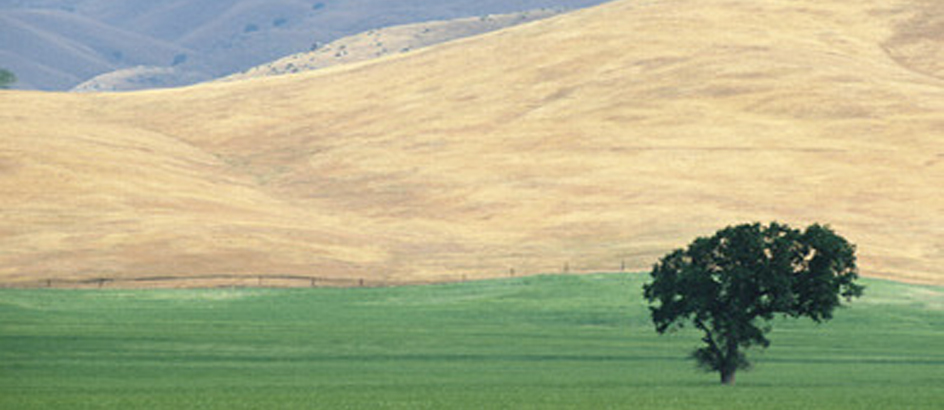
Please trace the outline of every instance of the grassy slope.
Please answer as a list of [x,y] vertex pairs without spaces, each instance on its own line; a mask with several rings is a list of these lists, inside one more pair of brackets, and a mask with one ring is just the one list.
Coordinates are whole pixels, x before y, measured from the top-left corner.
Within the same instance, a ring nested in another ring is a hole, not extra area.
[[937,43],[927,21],[944,6],[920,1],[659,1],[624,1],[393,58],[300,75],[155,92],[85,96],[0,93],[0,119],[5,125],[0,143],[0,204],[0,279],[5,282],[70,277],[218,274],[303,274],[403,279],[490,277],[516,272],[592,271],[647,268],[660,254],[730,223],[775,219],[790,223],[827,222],[858,245],[864,274],[935,283],[944,281],[944,202],[940,112],[944,112],[944,82],[925,66],[901,57]]
[[800,321],[777,321],[772,336],[773,346],[764,353],[754,352],[756,370],[740,374],[737,388],[719,387],[715,375],[699,373],[684,357],[697,343],[697,335],[688,331],[660,337],[652,330],[639,291],[644,275],[593,275],[589,276],[552,276],[432,286],[380,289],[120,291],[0,290],[0,407],[21,409],[200,408],[208,409],[275,408],[418,408],[849,409],[938,409],[944,402],[944,289],[868,280],[868,294],[823,327]]
[[251,78],[286,74],[319,69],[337,65],[364,61],[393,54],[403,53],[462,38],[474,36],[549,17],[561,13],[564,9],[541,9],[514,13],[422,22],[381,28],[341,38],[319,47],[315,50],[294,54],[223,78],[224,81],[243,80]]
[[[187,54],[188,61],[176,67],[191,74],[174,77],[177,82],[226,75],[308,48],[313,41],[327,41],[373,28],[414,22],[517,11],[543,7],[585,7],[601,0],[515,0],[485,2],[480,0],[418,0],[391,2],[386,0],[328,1],[292,0],[203,0],[199,2],[172,0],[141,2],[117,2],[110,0],[7,1],[0,3],[0,56],[4,65],[20,76],[18,87],[47,90],[65,90],[104,72],[143,65],[169,67],[179,54]],[[314,9],[320,2],[324,7]]]
[[0,53],[3,57],[2,65],[16,73],[19,79],[14,87],[49,90],[66,90],[95,75],[129,65],[160,65],[169,64],[177,54],[190,52],[186,48],[130,30],[106,24],[94,17],[83,16],[59,10],[0,10],[0,23],[3,42],[0,46]]
[[[388,55],[406,52],[461,38],[468,37],[560,14],[564,10],[552,9],[540,9],[515,13],[422,22],[375,29],[335,40],[312,51],[298,53],[224,77],[221,81],[233,81],[266,76],[281,75],[324,68],[337,65],[364,61]],[[207,76],[166,67],[137,67],[110,72],[97,76],[75,87],[71,90],[80,92],[125,91],[182,86],[208,80]]]

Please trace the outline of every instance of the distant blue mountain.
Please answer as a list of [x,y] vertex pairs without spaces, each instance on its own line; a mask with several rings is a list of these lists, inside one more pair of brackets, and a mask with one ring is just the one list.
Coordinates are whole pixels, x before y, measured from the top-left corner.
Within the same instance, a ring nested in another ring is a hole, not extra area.
[[19,80],[15,88],[50,90],[66,90],[94,76],[111,71],[138,66],[171,67],[179,71],[192,72],[194,78],[218,77],[240,71],[294,53],[307,50],[315,43],[323,43],[370,29],[409,23],[547,8],[580,8],[602,3],[606,0],[161,0],[139,1],[89,0],[5,0],[0,5],[0,66],[15,72]]

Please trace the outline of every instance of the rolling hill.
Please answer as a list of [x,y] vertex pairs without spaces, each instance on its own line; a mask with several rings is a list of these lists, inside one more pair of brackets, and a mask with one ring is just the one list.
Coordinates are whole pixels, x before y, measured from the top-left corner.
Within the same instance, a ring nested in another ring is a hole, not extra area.
[[[538,20],[562,13],[564,9],[540,9],[522,12],[416,23],[375,29],[336,40],[324,45],[315,44],[312,51],[298,53],[219,79],[225,81],[232,81],[262,76],[279,75],[324,68],[336,65],[363,61],[396,53],[402,53],[461,38],[476,35]],[[195,72],[178,69],[174,67],[154,67],[140,66],[99,75],[74,87],[71,92],[125,91],[190,85],[212,79]]]
[[14,0],[0,3],[0,66],[14,71],[21,80],[16,86],[22,89],[67,90],[96,76],[141,66],[176,70],[182,75],[161,81],[169,85],[232,74],[309,48],[315,42],[327,42],[371,29],[416,22],[505,13],[548,7],[578,8],[600,3],[604,0],[402,0],[394,2],[383,0],[161,0],[142,2],[99,0],[48,0],[30,1]]
[[0,282],[27,284],[51,278],[115,278],[275,274],[399,281],[449,280],[531,273],[645,270],[663,253],[730,223],[774,219],[794,225],[824,221],[858,245],[863,274],[919,282],[944,283],[944,141],[944,81],[924,51],[939,43],[932,23],[944,5],[918,0],[845,2],[839,1],[658,0],[620,1],[505,30],[408,53],[300,74],[138,93],[74,95],[8,91],[0,93],[0,207]]
[[76,92],[116,92],[163,88],[181,87],[213,79],[208,76],[198,72],[178,69],[174,67],[144,66],[131,67],[133,68],[120,69],[96,76],[74,87],[69,91]]
[[255,77],[287,74],[320,69],[337,65],[364,61],[393,54],[409,52],[445,42],[498,30],[550,17],[563,12],[563,9],[541,9],[521,12],[409,24],[376,29],[339,39],[324,45],[316,44],[311,51],[294,54],[260,66],[254,67],[244,72],[225,77],[225,81],[241,80]]
[[188,49],[163,41],[110,26],[84,16],[59,10],[38,10],[8,11],[0,10],[0,66],[13,70],[19,78],[17,87],[26,89],[67,90],[76,84],[100,73],[113,70],[128,61],[132,61],[136,64],[157,65],[170,64],[175,56],[190,53]]

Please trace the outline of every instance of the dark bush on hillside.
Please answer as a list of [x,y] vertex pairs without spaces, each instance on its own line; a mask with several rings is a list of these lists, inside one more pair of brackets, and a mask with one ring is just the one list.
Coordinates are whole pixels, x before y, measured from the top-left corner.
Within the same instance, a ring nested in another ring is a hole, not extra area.
[[11,85],[16,82],[16,77],[14,73],[6,69],[0,69],[0,89],[7,89]]

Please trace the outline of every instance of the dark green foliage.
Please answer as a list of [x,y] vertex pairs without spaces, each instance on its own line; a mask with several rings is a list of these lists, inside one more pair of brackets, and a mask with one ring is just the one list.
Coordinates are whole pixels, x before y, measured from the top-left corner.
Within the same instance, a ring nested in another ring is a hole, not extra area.
[[862,294],[863,287],[853,282],[858,278],[854,246],[825,226],[815,224],[802,231],[777,223],[766,226],[757,223],[725,228],[709,238],[697,238],[685,249],[678,249],[663,257],[654,267],[651,273],[653,281],[643,287],[645,297],[650,304],[651,318],[659,334],[680,327],[690,322],[703,333],[705,346],[694,351],[693,356],[703,369],[720,372],[724,384],[733,384],[736,370],[749,368],[750,364],[744,353],[745,349],[756,345],[767,348],[771,343],[765,336],[770,330],[769,322],[778,314],[793,317],[808,317],[817,322],[829,320],[843,299],[849,300]]
[[16,77],[14,73],[6,69],[0,69],[0,89],[7,89],[12,84],[16,82]]

